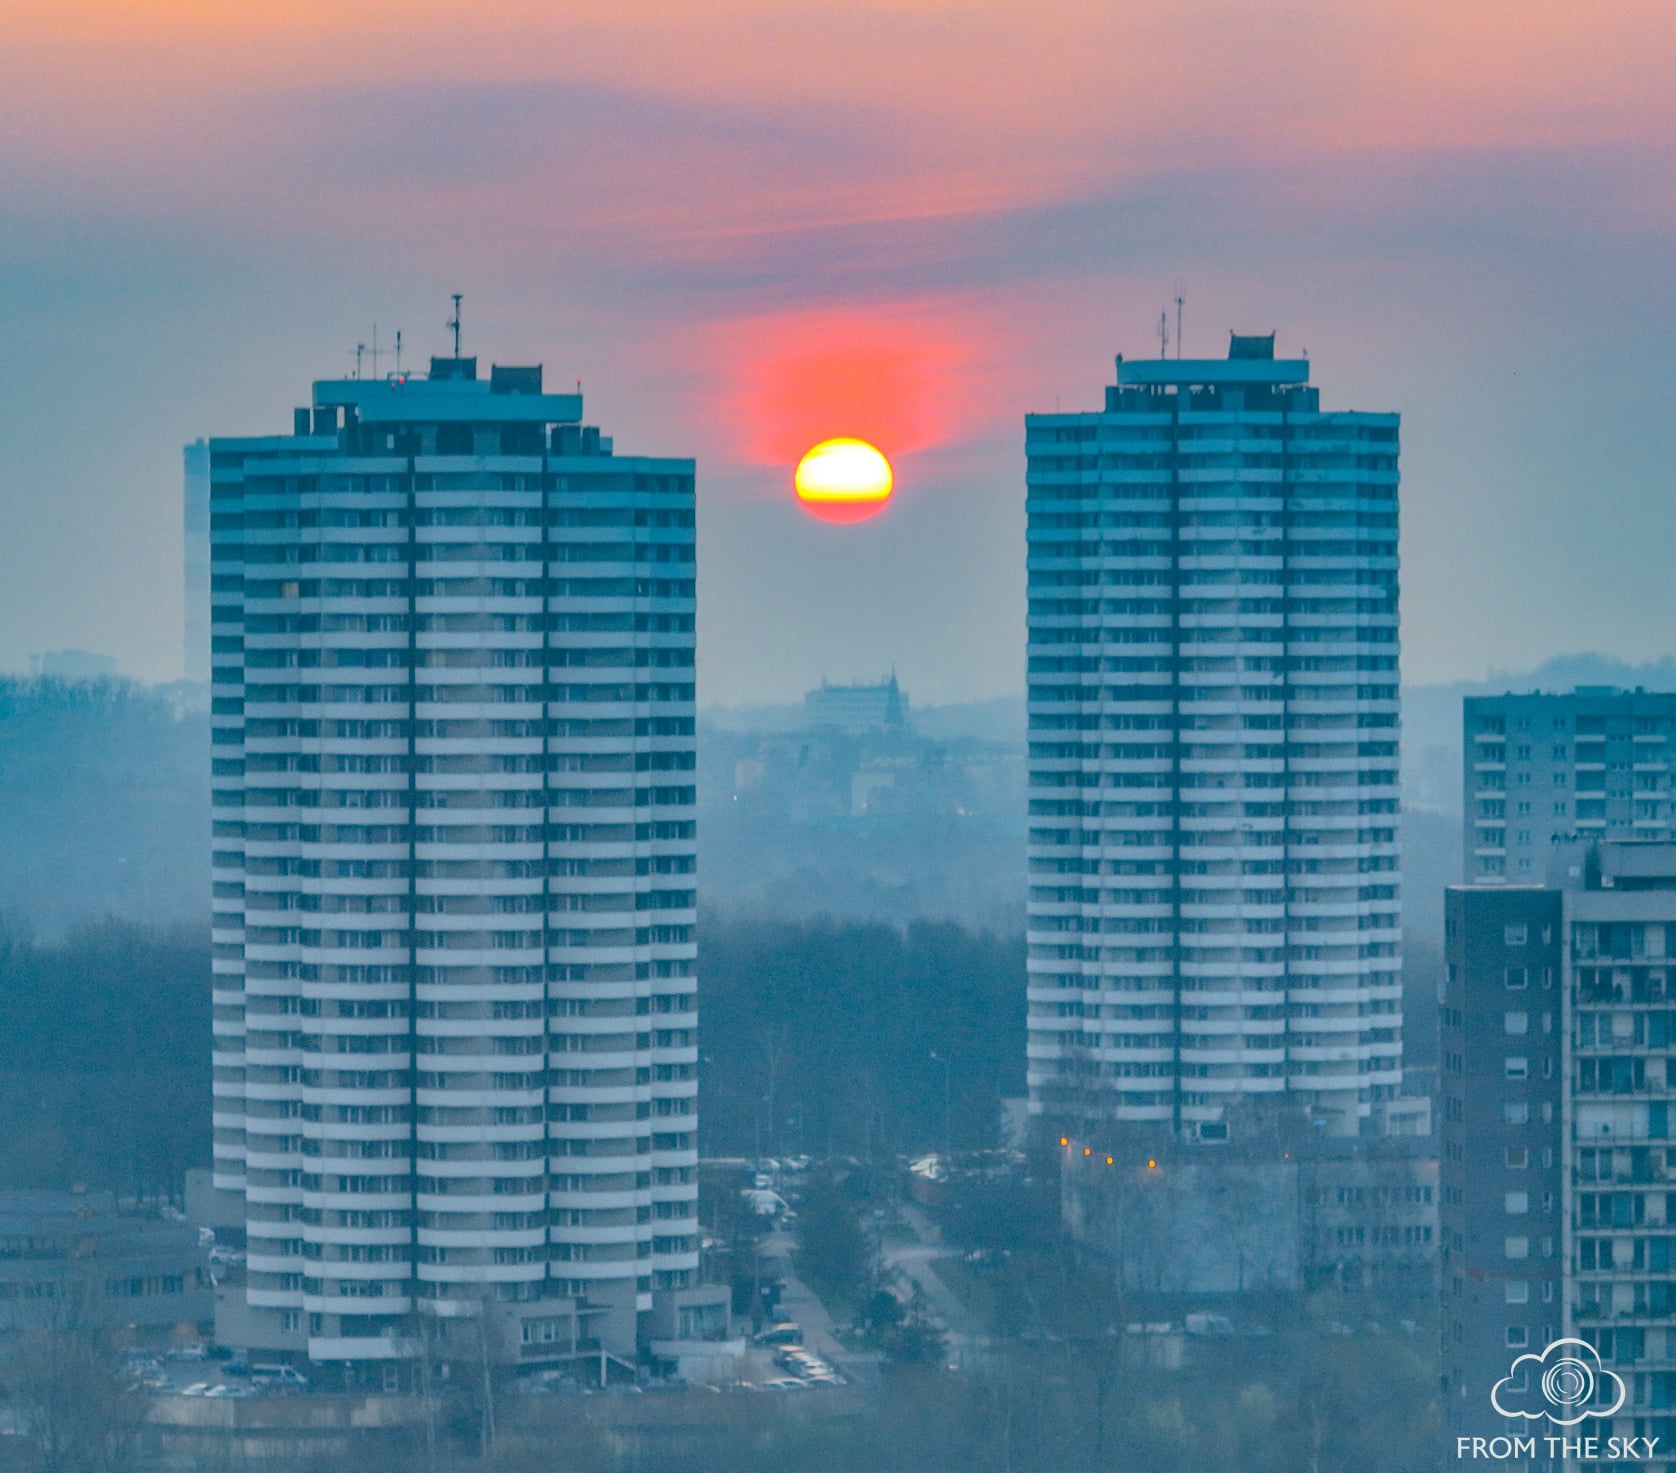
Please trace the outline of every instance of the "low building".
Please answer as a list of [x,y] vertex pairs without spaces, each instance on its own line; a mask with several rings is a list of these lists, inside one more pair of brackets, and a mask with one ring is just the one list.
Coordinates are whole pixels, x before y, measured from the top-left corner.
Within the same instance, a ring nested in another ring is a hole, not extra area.
[[1243,1140],[1236,1129],[1234,1141],[1219,1145],[1184,1143],[1147,1147],[1132,1130],[1117,1133],[1108,1141],[1062,1138],[1062,1211],[1066,1227],[1078,1244],[1113,1263],[1128,1293],[1198,1297],[1323,1288],[1374,1292],[1389,1300],[1429,1300],[1435,1293],[1438,1251],[1438,1164],[1431,1139],[1421,1135],[1350,1139],[1269,1131]]
[[661,1371],[687,1381],[723,1381],[732,1379],[746,1348],[743,1336],[736,1333],[731,1314],[731,1292],[727,1285],[702,1285],[660,1299],[653,1312],[649,1328],[650,1354]]
[[0,1340],[30,1329],[58,1326],[128,1328],[154,1332],[209,1322],[214,1312],[208,1255],[196,1229],[146,1210],[126,1207],[108,1193],[14,1191],[0,1193]]

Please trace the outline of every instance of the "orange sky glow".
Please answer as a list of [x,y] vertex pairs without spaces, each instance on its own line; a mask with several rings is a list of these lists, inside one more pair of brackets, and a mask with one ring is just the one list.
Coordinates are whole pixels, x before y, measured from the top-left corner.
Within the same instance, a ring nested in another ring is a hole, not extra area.
[[[625,447],[698,457],[705,513],[720,520],[704,557],[737,598],[708,606],[718,650],[783,636],[740,680],[826,658],[868,667],[911,627],[931,669],[976,670],[1022,646],[1021,413],[1096,405],[1114,353],[1156,352],[1158,315],[1185,279],[1188,353],[1221,353],[1228,330],[1269,331],[1322,365],[1323,400],[1405,413],[1405,568],[1413,570],[1404,653],[1420,669],[1459,670],[1538,645],[1559,561],[1612,569],[1625,554],[1611,527],[1572,501],[1621,450],[1607,412],[1638,392],[1663,406],[1665,344],[1676,335],[1676,7],[1667,0],[1039,0],[1028,7],[989,0],[492,0],[57,0],[8,12],[0,71],[0,306],[17,326],[8,471],[14,486],[67,488],[14,503],[40,526],[0,541],[0,670],[54,646],[112,647],[137,670],[168,675],[178,642],[161,615],[142,631],[92,600],[59,598],[52,570],[78,565],[118,612],[176,593],[178,446],[199,434],[263,432],[312,378],[350,370],[356,342],[404,326],[413,360],[441,348],[449,291],[466,292],[467,351],[546,365],[552,382],[585,375],[589,413]],[[823,564],[790,494],[792,466],[813,443],[849,434],[877,444],[899,473],[888,530],[909,571],[893,573],[874,523],[844,534],[857,562]],[[1659,415],[1644,415],[1618,475],[1627,523],[1671,517]],[[1565,526],[1546,569],[1489,571],[1474,551],[1535,504]],[[68,451],[51,429],[67,392],[128,418]],[[875,579],[870,626],[820,613],[819,577],[839,607],[856,578]],[[1594,605],[1576,614],[1595,647],[1616,649],[1621,627]],[[1497,583],[1483,616],[1450,600]]]

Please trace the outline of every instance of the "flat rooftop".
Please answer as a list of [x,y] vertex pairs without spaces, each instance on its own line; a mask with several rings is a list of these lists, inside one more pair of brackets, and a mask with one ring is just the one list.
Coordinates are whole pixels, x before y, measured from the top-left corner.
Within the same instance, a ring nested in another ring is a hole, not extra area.
[[1274,333],[1262,335],[1230,334],[1229,355],[1224,359],[1151,359],[1126,361],[1120,356],[1117,361],[1117,383],[1121,386],[1175,385],[1180,386],[1251,384],[1269,386],[1307,384],[1309,376],[1308,359],[1277,359],[1274,355]]
[[494,365],[487,379],[477,377],[476,358],[432,359],[429,376],[416,373],[377,378],[321,380],[313,384],[313,405],[318,408],[353,405],[362,424],[403,423],[416,420],[577,423],[583,418],[581,393],[544,393],[540,366],[520,367]]

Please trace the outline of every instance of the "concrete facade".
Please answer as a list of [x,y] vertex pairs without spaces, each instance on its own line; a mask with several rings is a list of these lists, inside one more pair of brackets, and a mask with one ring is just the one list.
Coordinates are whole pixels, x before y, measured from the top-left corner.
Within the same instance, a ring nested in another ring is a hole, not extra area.
[[1672,835],[1671,770],[1676,748],[1676,694],[1581,686],[1570,693],[1539,693],[1467,698],[1464,703],[1464,851],[1468,884],[1545,885],[1555,845],[1579,839],[1669,839]]
[[[1489,1435],[1509,1430],[1488,1399],[1499,1379],[1521,1376],[1515,1360],[1563,1335],[1592,1344],[1604,1369],[1623,1379],[1626,1400],[1615,1416],[1590,1416],[1589,1435],[1661,1437],[1660,1457],[1638,1466],[1668,1470],[1676,1432],[1676,1130],[1676,1072],[1668,1064],[1676,1038],[1676,843],[1610,841],[1562,846],[1551,888],[1457,887],[1449,891],[1449,977],[1444,998],[1445,1226],[1444,1389],[1450,1435]],[[1541,1397],[1541,1386],[1528,1370],[1508,1394]],[[1591,1406],[1605,1411],[1610,1381],[1601,1376]]]

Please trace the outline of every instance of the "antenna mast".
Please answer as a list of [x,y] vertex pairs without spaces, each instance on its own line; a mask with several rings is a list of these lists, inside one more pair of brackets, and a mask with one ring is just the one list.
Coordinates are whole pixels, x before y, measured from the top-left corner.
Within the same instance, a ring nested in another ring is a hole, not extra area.
[[395,341],[395,371],[396,377],[400,378],[401,374],[402,332],[397,329]]
[[460,356],[461,336],[461,305],[463,294],[454,292],[452,299],[454,306],[454,313],[452,318],[446,325],[453,333],[454,356],[457,360]]
[[1158,334],[1160,346],[1160,359],[1167,359],[1170,331],[1167,311],[1161,312],[1158,327]]
[[1181,359],[1182,349],[1182,312],[1184,300],[1184,283],[1179,277],[1176,282],[1175,293],[1176,322],[1175,327],[1176,353],[1177,359]]

